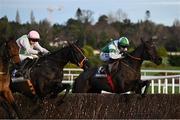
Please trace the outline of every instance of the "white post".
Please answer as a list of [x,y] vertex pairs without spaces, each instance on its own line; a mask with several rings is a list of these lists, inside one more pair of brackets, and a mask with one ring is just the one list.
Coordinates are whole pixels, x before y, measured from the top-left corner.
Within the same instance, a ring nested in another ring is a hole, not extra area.
[[175,92],[175,78],[172,78],[172,94],[176,93]]
[[180,92],[180,76],[179,78],[179,94]]
[[68,80],[71,80],[71,70],[69,68],[68,73],[69,74],[68,77],[69,75]]
[[163,93],[166,93],[167,95],[168,91],[168,79],[166,77],[163,89]]
[[154,94],[154,80],[152,80],[151,83],[151,89],[152,87],[151,91],[152,89],[151,93]]
[[160,95],[161,91],[161,81],[162,80],[158,79],[158,92]]
[[70,81],[73,81],[74,76],[73,75],[72,73]]
[[146,76],[146,72],[144,72],[144,76]]

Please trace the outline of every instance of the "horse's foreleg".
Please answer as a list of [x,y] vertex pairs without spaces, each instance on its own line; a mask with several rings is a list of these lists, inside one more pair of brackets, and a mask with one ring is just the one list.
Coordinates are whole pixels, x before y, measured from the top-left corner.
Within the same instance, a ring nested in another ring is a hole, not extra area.
[[[135,93],[142,95],[141,96],[141,97],[145,97],[146,93],[147,95],[149,85],[150,83],[151,82],[147,81],[138,80],[135,88]],[[142,89],[144,86],[145,88],[144,92],[142,92]]]
[[120,79],[119,81],[118,79],[118,88],[117,86],[118,90],[117,89],[118,92],[116,93],[125,93],[125,85],[124,81]]
[[141,96],[144,97],[145,97],[146,93],[147,94],[150,83],[150,81],[143,81],[143,87],[146,86],[144,91]]
[[8,87],[5,92],[4,90],[4,95],[5,99],[9,102],[16,113],[18,117],[18,118],[22,118],[22,117],[16,104],[14,98],[10,89]]
[[64,99],[67,95],[69,92],[71,88],[71,85],[69,84],[61,84],[63,85],[59,88],[58,93],[59,93],[66,89],[66,91],[61,99],[58,101],[57,102],[58,105],[62,104]]
[[135,81],[134,85],[135,84],[132,90],[133,91],[137,94],[141,95],[142,94],[143,82],[142,80],[139,80]]
[[[14,118],[11,111],[10,110],[10,109],[6,101],[5,100],[1,100],[0,103],[0,104],[4,110],[5,110],[8,115],[8,117],[12,119],[13,118]],[[2,99],[3,99],[3,98],[2,97]]]

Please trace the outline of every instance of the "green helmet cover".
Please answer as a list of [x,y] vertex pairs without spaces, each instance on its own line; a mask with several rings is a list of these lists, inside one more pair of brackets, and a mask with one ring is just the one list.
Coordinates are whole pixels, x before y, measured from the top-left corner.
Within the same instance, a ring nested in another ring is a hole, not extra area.
[[119,40],[119,45],[122,46],[129,46],[129,40],[125,37],[121,37]]

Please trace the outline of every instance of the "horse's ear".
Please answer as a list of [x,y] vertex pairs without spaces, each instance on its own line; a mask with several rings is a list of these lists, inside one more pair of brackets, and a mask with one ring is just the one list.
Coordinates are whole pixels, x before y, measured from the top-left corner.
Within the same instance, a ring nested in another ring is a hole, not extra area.
[[142,36],[140,39],[141,43],[144,43],[145,42]]
[[79,40],[75,40],[74,43],[75,44],[78,46],[80,45],[80,41]]

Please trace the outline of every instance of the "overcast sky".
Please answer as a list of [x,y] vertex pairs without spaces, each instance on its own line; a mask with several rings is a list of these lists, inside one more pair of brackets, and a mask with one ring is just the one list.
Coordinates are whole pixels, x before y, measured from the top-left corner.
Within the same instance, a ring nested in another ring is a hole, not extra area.
[[[120,9],[126,13],[127,13],[128,17],[132,22],[136,22],[139,20],[144,20],[146,10],[149,10],[151,13],[150,20],[154,21],[154,22],[159,24],[169,25],[171,26],[175,18],[180,20],[180,0],[0,0],[0,17],[7,16],[10,21],[15,20],[16,14],[17,9],[18,9],[22,23],[24,23],[30,20],[30,13],[32,9],[36,20],[37,21],[42,20],[46,18],[51,20],[52,23],[57,23],[62,24],[66,22],[69,18],[74,18],[77,8],[85,9],[86,10],[90,10],[94,12],[93,16],[94,18],[94,22],[96,22],[99,16],[104,14],[108,15],[107,14],[111,12],[115,12],[119,9]],[[51,13],[48,12],[47,8],[50,8],[54,11]]]

